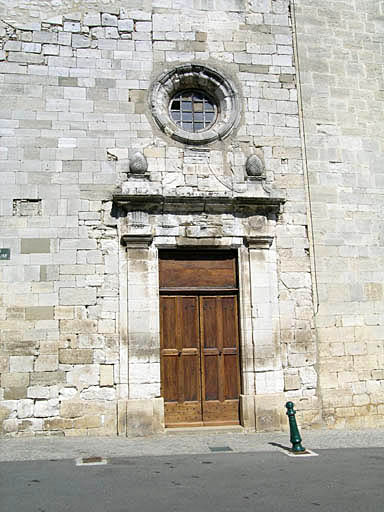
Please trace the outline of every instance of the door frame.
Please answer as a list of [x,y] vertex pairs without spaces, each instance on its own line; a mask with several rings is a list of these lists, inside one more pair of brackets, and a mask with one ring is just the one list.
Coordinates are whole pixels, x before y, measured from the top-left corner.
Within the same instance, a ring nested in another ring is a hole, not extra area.
[[[139,406],[153,411],[153,429],[164,428],[164,412],[160,396],[160,339],[159,310],[159,251],[173,249],[182,250],[205,249],[213,251],[232,250],[237,251],[238,277],[238,287],[240,362],[241,379],[240,424],[249,430],[257,430],[258,406],[264,417],[270,409],[273,416],[276,409],[275,403],[283,403],[284,383],[279,340],[280,332],[279,322],[277,256],[274,236],[265,234],[239,237],[228,237],[227,244],[221,239],[213,239],[204,246],[200,238],[190,238],[179,245],[179,237],[169,238],[151,235],[149,230],[133,230],[131,235],[126,229],[121,237],[122,243],[120,254],[120,334],[120,351],[119,398],[122,404],[122,419],[126,408],[132,404],[133,412]],[[138,294],[146,299],[144,308],[137,299]],[[142,378],[137,377],[139,368],[146,370]],[[148,348],[142,346],[141,339],[145,344],[149,339]],[[142,356],[144,352],[146,362],[144,367]],[[265,429],[261,422],[260,428]]]

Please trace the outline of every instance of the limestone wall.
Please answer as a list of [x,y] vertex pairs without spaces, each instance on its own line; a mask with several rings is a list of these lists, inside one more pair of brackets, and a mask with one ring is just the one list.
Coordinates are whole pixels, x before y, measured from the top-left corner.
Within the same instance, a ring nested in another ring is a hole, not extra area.
[[[0,89],[2,94],[0,156],[0,247],[11,249],[10,259],[0,261],[1,396],[0,417],[4,434],[53,433],[71,435],[103,435],[135,431],[138,415],[149,417],[144,430],[159,429],[161,415],[151,401],[160,395],[159,348],[142,358],[129,351],[129,322],[146,323],[136,313],[127,315],[127,294],[135,290],[135,281],[123,281],[134,271],[137,278],[143,266],[140,259],[131,267],[120,239],[126,220],[119,219],[123,212],[111,204],[113,193],[217,196],[271,196],[279,194],[287,200],[280,215],[268,218],[255,216],[252,229],[265,234],[273,224],[273,251],[277,251],[275,277],[278,290],[268,303],[252,310],[251,339],[262,339],[264,319],[272,318],[273,360],[270,352],[253,349],[250,390],[266,400],[258,406],[262,416],[269,404],[281,408],[286,397],[295,398],[303,424],[310,425],[319,421],[316,362],[306,205],[290,13],[287,0],[193,2],[168,1],[126,2],[20,2],[1,1]],[[229,136],[197,151],[171,139],[157,127],[151,114],[149,88],[160,74],[188,61],[211,67],[230,79],[238,92],[239,122]],[[215,244],[225,245],[226,237],[245,236],[244,226],[227,224],[225,215],[208,226]],[[130,157],[139,151],[147,158],[149,179],[136,181],[128,177]],[[265,180],[256,182],[247,181],[244,166],[248,156],[256,154],[265,165]],[[179,219],[171,216],[151,234],[166,237],[179,228]],[[199,238],[200,225],[192,225],[177,236]],[[270,286],[256,272],[261,292]],[[159,320],[151,319],[155,335]],[[156,248],[152,248],[151,257],[156,259]],[[152,290],[151,300],[156,301],[156,291]],[[131,400],[142,400],[136,408]]]
[[340,427],[383,426],[384,401],[383,260],[384,256],[382,223],[384,150],[383,89],[384,3],[375,0],[322,2],[318,0],[296,0],[296,23],[300,64],[300,73],[313,226],[315,271],[317,287],[317,307],[316,322],[319,341],[320,383],[326,425]]

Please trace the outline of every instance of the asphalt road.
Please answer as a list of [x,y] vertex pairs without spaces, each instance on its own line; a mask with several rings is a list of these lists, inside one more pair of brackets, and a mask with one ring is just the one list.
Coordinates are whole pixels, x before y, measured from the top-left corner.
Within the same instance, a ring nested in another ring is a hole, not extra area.
[[160,456],[122,457],[107,459],[106,465],[77,465],[75,460],[0,462],[0,512],[166,512],[226,511],[301,512],[382,512],[384,508],[384,448],[318,450],[319,457],[297,458],[289,457],[276,447],[276,451],[247,453],[219,453]]

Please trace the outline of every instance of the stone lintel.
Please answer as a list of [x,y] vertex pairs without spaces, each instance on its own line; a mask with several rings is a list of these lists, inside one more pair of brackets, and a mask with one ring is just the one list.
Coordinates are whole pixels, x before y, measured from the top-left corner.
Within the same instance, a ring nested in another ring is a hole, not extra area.
[[267,214],[271,213],[278,214],[285,199],[281,197],[265,197],[238,196],[234,197],[228,196],[165,196],[158,194],[143,194],[139,195],[123,194],[114,194],[113,201],[127,211],[144,211],[150,213],[216,213],[248,213],[252,215],[256,213]]

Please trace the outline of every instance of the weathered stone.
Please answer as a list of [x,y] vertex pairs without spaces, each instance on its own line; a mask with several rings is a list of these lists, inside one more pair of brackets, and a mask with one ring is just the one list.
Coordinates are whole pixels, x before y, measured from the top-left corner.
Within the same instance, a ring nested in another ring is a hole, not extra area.
[[29,307],[25,308],[25,319],[28,320],[44,320],[53,319],[53,310],[54,310],[53,306],[36,306],[32,307]]
[[30,374],[30,382],[31,386],[39,385],[46,386],[58,384],[65,382],[65,372],[60,370],[59,371],[35,372]]
[[73,288],[60,288],[60,304],[64,306],[67,305],[71,306],[80,305],[91,305],[96,303],[96,289],[92,287],[93,288],[79,288],[81,289]]
[[248,176],[256,177],[260,177],[260,178],[264,176],[264,165],[260,157],[256,155],[252,155],[247,158],[246,165],[246,171]]
[[7,388],[16,387],[27,387],[29,383],[29,374],[27,373],[2,373],[1,376],[1,387]]
[[29,399],[19,400],[18,405],[17,414],[18,418],[28,418],[33,416],[34,406],[34,401]]
[[15,372],[22,373],[27,373],[33,371],[34,356],[10,356],[10,371],[11,373]]
[[50,392],[49,387],[39,386],[32,386],[28,388],[27,396],[29,398],[48,399],[50,396]]
[[114,369],[113,365],[100,365],[100,386],[113,386],[114,384]]
[[35,417],[43,417],[57,416],[59,412],[59,399],[50,399],[48,400],[36,400],[34,408],[34,413]]
[[58,356],[56,355],[41,355],[37,357],[37,358],[34,365],[34,370],[38,372],[53,371],[59,370],[58,369]]
[[129,169],[131,173],[138,174],[143,174],[147,171],[148,167],[148,165],[147,161],[145,157],[142,153],[138,152],[136,152],[129,160]]
[[59,362],[63,364],[89,364],[93,362],[93,350],[89,349],[59,349]]
[[80,393],[80,398],[84,400],[114,400],[116,397],[116,393],[115,389],[108,387],[109,388],[104,387],[102,388],[95,386],[91,386]]
[[51,252],[50,251],[50,246],[51,240],[42,238],[26,238],[21,240],[21,254],[47,253]]

